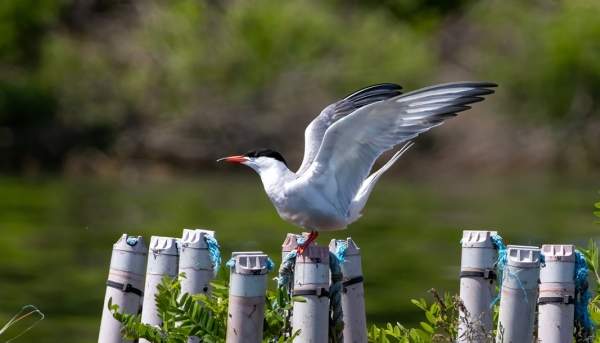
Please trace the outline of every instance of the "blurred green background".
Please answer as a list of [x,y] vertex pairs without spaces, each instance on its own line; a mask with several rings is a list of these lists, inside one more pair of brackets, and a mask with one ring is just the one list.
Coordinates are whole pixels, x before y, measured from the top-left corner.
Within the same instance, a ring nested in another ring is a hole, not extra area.
[[408,299],[424,296],[430,287],[456,292],[461,229],[499,229],[509,243],[573,242],[581,244],[597,236],[591,206],[598,198],[600,164],[600,2],[589,0],[551,1],[438,1],[428,0],[310,1],[230,1],[7,0],[0,2],[0,296],[0,324],[26,304],[36,304],[46,315],[46,319],[16,342],[84,342],[96,340],[112,243],[123,233],[179,236],[183,227],[209,227],[215,229],[226,256],[233,250],[265,250],[276,258],[285,233],[299,231],[278,218],[252,171],[213,163],[216,158],[265,146],[281,151],[293,167],[301,164],[304,128],[322,108],[358,88],[377,82],[397,82],[408,90],[441,82],[475,80],[498,82],[497,93],[464,114],[418,139],[417,144],[388,174],[374,192],[363,217],[347,231],[322,235],[320,242],[351,235],[362,248],[369,320],[414,323],[420,318]]

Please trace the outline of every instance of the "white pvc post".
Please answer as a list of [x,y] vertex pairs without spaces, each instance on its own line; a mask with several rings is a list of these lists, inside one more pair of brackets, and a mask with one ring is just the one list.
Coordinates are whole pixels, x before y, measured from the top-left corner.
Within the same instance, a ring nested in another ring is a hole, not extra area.
[[187,293],[191,295],[198,294],[207,294],[210,290],[210,282],[214,276],[214,271],[207,244],[204,236],[209,236],[214,237],[214,231],[197,229],[184,229],[180,245],[179,269],[179,273],[185,273],[185,277],[181,281],[181,294]]
[[231,269],[226,343],[258,343],[262,341],[264,316],[265,298],[265,294],[267,285],[268,261],[267,255],[256,252],[244,253],[233,253],[235,264]]
[[112,303],[119,306],[119,312],[130,314],[136,314],[140,309],[143,296],[144,273],[147,254],[147,248],[141,236],[130,236],[124,233],[119,240],[113,246],[112,253],[105,297],[98,341],[100,343],[117,343],[126,342],[122,339],[121,328],[121,323],[114,318],[111,311],[107,308],[109,299],[112,299]]
[[331,252],[335,253],[339,245],[346,245],[345,257],[341,265],[343,277],[342,306],[344,317],[344,332],[343,330],[344,341],[350,343],[367,343],[367,333],[363,277],[360,250],[354,241],[350,237],[345,240],[338,240],[332,239],[329,246]]
[[575,287],[574,282],[575,260],[574,245],[542,245],[542,252],[544,256],[545,262],[541,267],[538,306],[538,341],[544,343],[569,343],[573,341],[574,310],[574,305]]
[[475,231],[463,230],[460,281],[460,298],[466,311],[461,311],[459,315],[459,327],[457,341],[461,343],[476,343],[489,341],[486,337],[492,330],[491,304],[493,300],[494,287],[493,283],[495,275],[494,267],[497,257],[497,252],[490,237],[498,233],[494,231]]
[[[178,248],[178,239],[169,237],[152,236],[151,239],[146,274],[144,297],[141,319],[142,323],[153,325],[162,325],[161,321],[158,315],[155,299],[157,291],[157,287],[161,282],[163,277],[167,276],[173,278],[177,277],[179,253]],[[150,343],[144,339],[140,339],[139,342]]]
[[[214,231],[198,229],[184,229],[181,241],[180,239],[179,273],[185,273],[185,277],[181,281],[181,294],[187,293],[191,295],[198,294],[207,294],[210,290],[210,282],[214,276],[214,271],[207,243],[204,236],[209,236],[214,237]],[[188,343],[196,343],[200,341],[198,337],[193,336],[188,339]]]
[[538,292],[538,286],[540,271],[540,248],[533,246],[526,246],[508,245],[507,262],[503,275],[498,326],[496,342],[501,343],[515,343],[519,342],[528,343],[533,341],[534,321]]
[[295,301],[293,305],[292,332],[294,333],[300,330],[300,335],[293,341],[297,343],[328,343],[329,303],[328,293],[330,276],[329,263],[329,252],[328,247],[322,246],[310,245],[305,249],[303,254],[297,256],[296,259],[293,294],[304,298],[303,302]]

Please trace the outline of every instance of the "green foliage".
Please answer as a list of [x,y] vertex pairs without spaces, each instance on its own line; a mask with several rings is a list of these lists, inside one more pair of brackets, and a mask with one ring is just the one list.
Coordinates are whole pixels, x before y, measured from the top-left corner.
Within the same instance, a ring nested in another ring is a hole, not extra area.
[[[596,1],[582,0],[555,1],[547,6],[540,6],[539,2],[502,1],[479,3],[470,12],[470,18],[480,33],[476,43],[472,42],[471,47],[477,50],[466,54],[482,73],[488,74],[502,86],[512,100],[505,102],[509,113],[528,113],[522,119],[534,118],[544,122],[551,120],[559,124],[569,121],[578,128],[586,119],[599,114],[597,97],[594,96],[600,86],[600,44],[597,38],[600,34],[600,21],[596,20],[600,14],[600,3]],[[515,66],[511,61],[532,61],[536,63],[527,63],[526,70]]]
[[[228,301],[228,285],[226,280],[218,280],[211,283],[212,289],[210,295],[197,295],[181,294],[180,278],[186,276],[182,274],[179,278],[172,279],[167,277],[163,278],[155,298],[157,310],[163,325],[155,326],[140,323],[140,314],[125,314],[119,312],[119,307],[109,300],[108,306],[115,318],[123,324],[123,336],[130,339],[144,338],[154,343],[185,343],[190,336],[200,337],[203,342],[225,342]],[[459,298],[448,294],[440,295],[432,289],[434,301],[429,305],[424,299],[412,300],[413,304],[423,311],[426,320],[420,323],[420,328],[407,328],[398,323],[379,327],[373,324],[368,332],[369,342],[387,343],[398,342],[406,343],[445,342],[453,342],[458,332],[458,312],[461,305]],[[265,317],[263,334],[265,342],[275,342],[279,343],[290,342],[298,335],[299,331],[292,333],[289,320],[293,302],[304,299],[293,299],[283,288],[275,291],[268,291],[266,296]]]
[[[579,249],[585,257],[589,269],[594,278],[596,287],[595,291],[595,295],[592,299],[589,306],[590,316],[593,321],[596,325],[600,325],[600,279],[599,270],[600,266],[599,261],[599,250],[598,246],[594,240],[590,240],[587,249]],[[597,337],[597,341],[600,341],[600,331],[597,331],[595,336]]]
[[139,314],[128,314],[120,313],[118,306],[109,301],[108,305],[115,318],[123,324],[124,336],[130,339],[143,338],[155,343],[186,343],[189,336],[198,336],[205,342],[220,342],[225,335],[225,328],[227,304],[220,301],[227,298],[226,293],[217,286],[211,296],[192,296],[188,294],[181,294],[180,280],[164,277],[155,297],[158,314],[163,324],[159,327],[141,323]]
[[375,343],[413,343],[429,342],[428,338],[429,336],[426,332],[420,329],[407,329],[399,323],[392,325],[391,323],[387,323],[384,327],[379,327],[375,325],[372,325],[368,332],[368,341]]
[[59,16],[63,1],[59,0],[21,0],[13,1],[9,0],[0,2],[0,63],[5,62],[19,64],[21,65],[37,61],[36,58],[39,51],[41,41],[49,28],[59,20]]
[[[19,152],[5,155],[11,163],[1,167],[15,170],[32,159],[46,167],[61,166],[71,155],[82,156],[90,149],[120,159],[155,158],[156,150],[166,162],[174,156],[191,163],[213,161],[210,146],[227,145],[232,150],[249,148],[231,139],[231,132],[246,131],[246,142],[271,142],[288,150],[298,149],[284,132],[291,132],[289,122],[307,122],[325,103],[366,84],[376,82],[398,82],[407,88],[429,84],[440,78],[491,79],[502,86],[494,100],[517,119],[514,125],[523,128],[523,119],[535,118],[545,124],[554,122],[556,132],[565,131],[570,143],[583,146],[589,160],[598,160],[595,125],[600,108],[595,92],[600,87],[599,2],[587,0],[561,0],[544,7],[537,2],[452,0],[396,0],[351,2],[337,0],[249,1],[212,2],[188,0],[127,2],[135,11],[124,10],[118,1],[30,0],[4,0],[0,6],[0,127],[8,127],[8,133],[0,131],[0,145]],[[511,61],[532,61],[525,70]],[[269,122],[264,127],[246,126],[256,122]],[[238,121],[240,112],[253,120]],[[28,132],[32,126],[41,130]],[[160,132],[146,131],[158,127]]]
[[[228,315],[228,282],[224,280],[216,280],[211,283],[211,293],[207,295],[201,294],[195,295],[181,294],[181,284],[180,279],[186,277],[182,273],[179,278],[173,279],[166,276],[158,286],[155,298],[158,314],[162,323],[161,327],[141,323],[139,314],[125,314],[119,312],[119,307],[110,300],[108,306],[115,318],[123,324],[123,333],[125,338],[132,339],[143,338],[156,343],[186,343],[189,336],[199,337],[203,343],[225,342],[226,326]],[[275,291],[268,291],[266,299],[264,331],[263,329],[264,342],[273,342],[280,343],[291,342],[298,332],[288,338],[283,334],[290,331],[287,314],[292,308],[291,298],[283,291],[279,289]]]
[[[431,343],[455,342],[458,333],[459,317],[459,311],[467,312],[458,296],[445,293],[442,297],[434,288],[430,290],[434,300],[430,305],[425,299],[414,299],[410,301],[417,307],[422,310],[426,320],[420,322],[420,328],[407,328],[399,323],[393,325],[389,323],[382,327],[374,325],[369,329],[368,334],[369,342],[378,343]],[[466,332],[462,333],[468,341],[493,342],[493,332],[488,332],[476,322],[465,322]],[[459,320],[466,320],[469,316],[467,315]]]

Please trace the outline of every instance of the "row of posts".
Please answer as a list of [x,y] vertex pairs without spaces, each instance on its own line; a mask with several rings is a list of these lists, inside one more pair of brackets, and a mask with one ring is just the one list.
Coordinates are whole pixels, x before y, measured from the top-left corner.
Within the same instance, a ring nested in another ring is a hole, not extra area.
[[[460,297],[464,305],[460,312],[458,342],[463,343],[489,342],[492,329],[492,306],[497,299],[494,295],[494,279],[501,281],[499,314],[497,332],[495,339],[498,343],[533,342],[537,307],[537,342],[550,343],[573,342],[575,285],[574,281],[576,256],[574,246],[567,244],[546,244],[541,247],[531,246],[508,245],[504,261],[504,252],[500,252],[492,238],[498,234],[494,231],[464,231],[462,241]],[[502,275],[495,276],[495,269],[499,264],[503,269]]]
[[[501,281],[499,319],[495,340],[500,343],[533,342],[537,308],[538,341],[545,343],[571,342],[573,334],[575,288],[574,280],[575,264],[575,250],[573,245],[545,245],[541,247],[508,245],[505,262],[498,259],[498,248],[493,241],[494,231],[463,231],[460,283],[460,297],[463,303],[459,319],[458,343],[490,342],[492,327],[492,306],[498,297],[494,296],[494,280]],[[114,319],[107,307],[109,298],[125,313],[141,313],[142,324],[161,325],[154,300],[158,285],[164,276],[174,277],[183,272],[187,275],[181,282],[182,292],[191,294],[208,293],[214,270],[205,236],[214,237],[214,231],[185,229],[181,239],[153,236],[148,250],[142,237],[124,235],[114,244],[112,255],[99,338],[100,343],[123,342],[120,323]],[[367,342],[364,296],[360,250],[349,237],[343,241],[332,240],[329,248],[311,244],[296,260],[293,284],[293,294],[302,296],[303,301],[294,303],[292,318],[292,332],[301,331],[295,342],[328,342],[329,323],[330,251],[336,251],[340,243],[347,246],[344,260],[341,264],[344,284],[342,298],[345,342]],[[235,252],[231,269],[227,331],[227,342],[262,342],[262,331],[269,264],[268,256],[261,252]],[[297,236],[289,233],[282,247],[282,259],[298,247]],[[494,274],[499,264],[503,266],[502,276]],[[190,342],[197,342],[196,338],[190,338]]]
[[[197,294],[210,292],[210,282],[214,276],[214,263],[211,259],[206,236],[214,237],[214,231],[184,229],[182,238],[152,236],[149,249],[141,236],[130,236],[125,234],[114,244],[112,254],[98,343],[117,343],[126,342],[122,337],[121,324],[114,318],[107,306],[109,301],[119,306],[119,311],[130,314],[141,313],[141,323],[153,325],[161,325],[155,302],[157,286],[165,275],[173,278],[183,271],[187,276],[181,280],[182,293]],[[367,336],[360,250],[349,237],[347,240],[332,240],[329,247],[311,245],[296,257],[292,292],[304,299],[294,303],[292,317],[292,332],[300,332],[294,342],[328,343],[329,317],[330,251],[336,251],[339,244],[346,244],[345,257],[341,267],[345,282],[342,293],[342,306],[344,314],[344,342],[367,342]],[[229,303],[226,342],[231,343],[253,343],[262,341],[265,300],[270,262],[268,255],[260,252],[233,252],[230,267]],[[283,258],[298,246],[297,236],[289,233],[282,247]],[[197,338],[191,337],[188,342],[199,342]],[[140,343],[148,343],[146,339],[139,339]]]

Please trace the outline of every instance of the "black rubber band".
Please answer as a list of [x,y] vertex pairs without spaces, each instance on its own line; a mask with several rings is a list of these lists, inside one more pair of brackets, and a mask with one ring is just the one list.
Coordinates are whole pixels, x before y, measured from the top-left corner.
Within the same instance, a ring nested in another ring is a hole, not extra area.
[[565,295],[567,296],[559,297],[540,297],[538,300],[538,304],[560,303],[565,304],[574,304],[574,297],[570,295]]
[[483,271],[461,271],[460,274],[460,278],[467,277],[481,277],[485,279],[494,280],[497,278],[495,271],[490,269],[487,269]]
[[293,296],[306,296],[315,295],[319,297],[329,297],[329,293],[327,289],[323,288],[318,288],[320,289],[300,290],[294,290],[293,292]]
[[119,283],[114,281],[108,280],[106,284],[109,287],[115,288],[120,290],[126,293],[131,293],[135,294],[139,296],[143,296],[143,291],[134,287],[130,284],[129,283],[125,284]]
[[349,286],[363,282],[364,280],[363,276],[357,276],[359,277],[355,277],[343,282],[342,284],[344,289],[348,287]]

